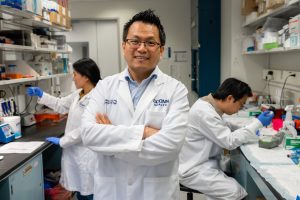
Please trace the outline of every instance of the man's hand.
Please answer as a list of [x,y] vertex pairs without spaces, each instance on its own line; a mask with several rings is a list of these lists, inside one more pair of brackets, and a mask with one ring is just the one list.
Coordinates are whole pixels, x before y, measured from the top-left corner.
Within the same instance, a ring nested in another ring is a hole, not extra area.
[[145,139],[159,132],[160,130],[161,129],[156,129],[151,127],[145,126],[143,135],[143,139]]
[[112,124],[110,120],[109,119],[106,114],[103,114],[97,113],[95,119],[96,117],[96,122],[100,124]]

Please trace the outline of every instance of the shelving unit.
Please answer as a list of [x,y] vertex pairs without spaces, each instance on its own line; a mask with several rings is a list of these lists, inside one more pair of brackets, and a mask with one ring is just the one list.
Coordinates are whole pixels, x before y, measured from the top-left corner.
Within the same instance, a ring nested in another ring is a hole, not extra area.
[[277,17],[288,18],[296,15],[300,13],[300,0],[291,0],[289,3],[289,4],[281,6],[269,12],[262,15],[251,21],[243,23],[243,27],[253,27],[261,25],[266,21],[267,17]]
[[10,16],[10,18],[4,18],[4,20],[13,24],[15,24],[32,27],[37,28],[35,27],[42,28],[48,28],[52,31],[71,31],[71,29],[54,24],[49,21],[42,19],[41,16],[39,16],[33,13],[26,11],[24,11],[6,6],[1,5],[0,8],[0,13],[2,13],[6,14]]
[[69,73],[63,73],[61,74],[57,74],[46,76],[40,76],[36,77],[24,78],[8,80],[1,80],[0,82],[0,86],[12,84],[21,83],[36,81],[49,79],[53,78],[62,77],[67,77],[73,75]]
[[243,55],[251,55],[266,54],[281,53],[291,52],[295,52],[300,51],[300,47],[293,48],[289,48],[279,47],[281,48],[276,48],[269,50],[263,50],[253,51],[247,52],[243,52]]
[[12,51],[29,52],[41,52],[50,53],[57,52],[55,53],[69,54],[73,52],[66,50],[58,50],[43,48],[38,48],[30,46],[15,45],[11,44],[1,44],[0,42],[0,50],[5,51]]
[[[269,12],[264,14],[253,20],[248,22],[245,22],[242,27],[245,28],[252,28],[257,27],[264,24],[268,17],[276,17],[281,18],[288,19],[297,15],[300,14],[300,0],[290,0],[288,4],[283,5]],[[253,55],[272,54],[281,53],[296,52],[300,51],[300,47],[291,47],[287,48],[283,47],[278,47],[280,48],[275,48],[268,50],[263,49],[263,50],[252,51],[246,52],[242,52],[243,55]]]
[[[72,30],[62,26],[60,26],[52,23],[46,20],[42,19],[42,17],[28,11],[24,11],[7,6],[0,5],[0,14],[3,14],[2,20],[3,20],[8,24],[24,27],[23,26],[34,28],[47,28],[51,31],[60,32],[70,31]],[[43,48],[39,48],[31,46],[27,46],[8,44],[4,44],[0,43],[0,51],[18,52],[41,53],[51,53],[66,54],[70,54],[72,51],[64,50],[58,50]],[[67,77],[71,75],[70,73],[65,73],[61,74],[56,74],[45,76],[37,76],[28,78],[24,78],[8,80],[0,80],[0,86],[12,84],[43,80],[55,78],[60,77]]]

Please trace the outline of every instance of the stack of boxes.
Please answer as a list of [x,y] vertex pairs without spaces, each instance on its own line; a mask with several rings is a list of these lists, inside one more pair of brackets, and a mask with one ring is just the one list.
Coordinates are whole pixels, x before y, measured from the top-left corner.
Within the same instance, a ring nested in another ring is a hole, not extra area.
[[34,0],[0,0],[0,5],[3,5],[22,10],[31,12],[39,16],[42,16],[42,19],[47,20],[53,23],[54,24],[68,28],[71,28],[71,15],[68,6],[68,1],[66,0]]
[[257,17],[266,13],[270,10],[276,9],[277,8],[289,2],[289,0],[243,0],[242,5],[242,15],[246,15],[245,16],[252,14],[253,12],[256,16]]
[[[71,21],[70,10],[69,12],[67,1],[64,1],[60,0],[57,2],[52,1],[44,0],[44,7],[49,13],[49,21],[53,23],[54,24],[62,26],[67,28],[71,28]],[[48,17],[43,17],[46,18]]]

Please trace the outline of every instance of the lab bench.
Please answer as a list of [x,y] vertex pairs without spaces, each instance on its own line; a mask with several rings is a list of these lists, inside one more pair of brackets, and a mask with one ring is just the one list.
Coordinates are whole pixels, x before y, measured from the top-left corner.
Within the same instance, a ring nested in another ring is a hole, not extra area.
[[[272,200],[279,200],[283,199],[290,200],[295,200],[298,193],[300,193],[300,189],[295,185],[299,185],[300,179],[300,168],[293,163],[287,156],[287,151],[280,147],[272,149],[264,149],[258,148],[258,144],[246,144],[235,150],[231,151],[231,160],[232,176],[247,190],[248,196],[244,199],[249,200],[263,199]],[[291,184],[289,186],[285,183]]]
[[[60,166],[60,162],[61,148],[48,142],[46,142],[33,152],[28,154],[4,154],[4,159],[0,163],[0,192],[1,200],[44,200],[44,195],[43,172],[44,168],[51,169],[56,168],[57,170]],[[31,141],[45,141],[45,138],[53,136],[58,137],[62,136],[65,130],[66,120],[55,123],[47,121],[38,124],[27,128],[22,128],[22,137],[16,141],[20,142]]]

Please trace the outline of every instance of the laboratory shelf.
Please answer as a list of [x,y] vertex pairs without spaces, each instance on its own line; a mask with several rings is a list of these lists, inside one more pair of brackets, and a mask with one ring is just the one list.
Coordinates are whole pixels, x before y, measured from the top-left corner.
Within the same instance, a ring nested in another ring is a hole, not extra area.
[[36,81],[41,80],[52,79],[50,78],[67,77],[73,75],[69,73],[62,73],[60,74],[56,74],[44,76],[40,76],[27,78],[14,79],[10,80],[0,80],[0,86],[12,84],[22,83]]
[[60,74],[56,74],[44,76],[41,76],[37,77],[37,80],[42,80],[54,78],[63,77],[67,77],[72,75],[69,73],[62,73]]
[[55,53],[68,54],[72,53],[72,51],[64,50],[59,50],[43,48],[38,48],[31,46],[14,45],[12,44],[4,44],[0,43],[0,51],[13,51],[30,52],[39,52],[50,53],[54,52]]
[[15,8],[13,8],[9,6],[1,5],[0,8],[0,13],[4,13],[15,17],[24,18],[32,18],[35,14],[31,12],[27,11],[20,10]]
[[49,30],[54,31],[71,31],[71,29],[58,25],[56,25],[47,20],[42,19],[42,17],[33,13],[26,11],[21,10],[7,6],[1,5],[0,8],[0,13],[3,13],[8,15],[12,17],[6,19],[4,18],[3,20],[8,23],[11,22],[12,24],[16,24],[37,28],[49,28]]
[[266,54],[281,53],[289,52],[293,52],[300,51],[300,47],[296,47],[290,48],[292,47],[288,48],[280,47],[281,48],[276,48],[268,50],[263,50],[253,51],[247,52],[243,52],[243,55],[251,55]]
[[35,81],[38,79],[35,77],[31,77],[29,78],[22,78],[18,79],[6,80],[0,80],[0,86],[5,85],[20,83]]
[[5,51],[33,51],[33,47],[31,46],[14,45],[12,44],[5,44],[1,43],[0,46],[0,50]]
[[300,0],[290,0],[288,4],[284,4],[284,5],[270,11],[250,21],[244,23],[243,26],[244,27],[253,27],[261,25],[266,21],[267,17],[276,17],[288,19],[289,18],[295,16],[300,13]]
[[70,51],[66,50],[58,50],[43,48],[34,48],[33,52],[34,50],[34,52],[38,52],[53,53],[57,53],[66,54],[70,54],[73,52],[69,50]]

